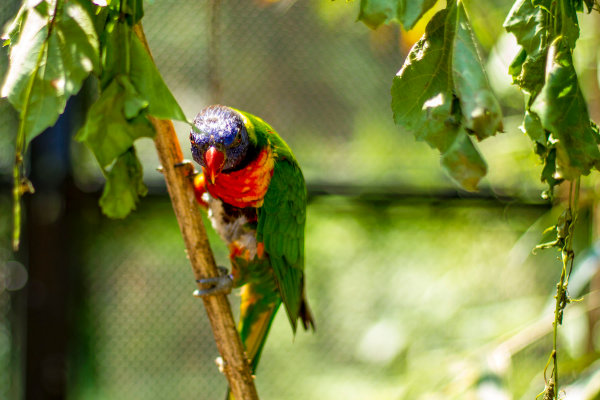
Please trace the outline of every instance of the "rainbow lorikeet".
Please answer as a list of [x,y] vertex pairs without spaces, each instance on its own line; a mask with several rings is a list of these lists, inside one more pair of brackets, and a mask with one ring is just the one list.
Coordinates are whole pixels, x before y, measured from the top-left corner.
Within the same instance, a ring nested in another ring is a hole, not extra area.
[[306,188],[302,173],[289,147],[271,127],[261,119],[251,114],[220,105],[213,105],[202,110],[193,121],[194,127],[190,133],[191,149],[194,160],[202,166],[202,173],[195,176],[194,187],[198,201],[207,208],[212,225],[229,247],[232,272],[219,277],[200,280],[206,284],[212,284],[212,288],[200,291],[199,295],[209,295],[241,286],[241,311],[238,329],[254,374],[270,327],[279,306],[283,303],[294,333],[299,318],[306,330],[315,323],[306,303],[304,285],[304,233],[306,209]]

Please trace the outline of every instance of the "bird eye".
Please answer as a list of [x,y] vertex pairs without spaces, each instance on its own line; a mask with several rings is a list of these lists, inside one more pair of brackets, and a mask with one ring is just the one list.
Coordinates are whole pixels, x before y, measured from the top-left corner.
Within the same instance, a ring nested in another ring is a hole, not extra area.
[[242,141],[242,132],[243,131],[239,130],[234,139],[232,146],[238,146]]

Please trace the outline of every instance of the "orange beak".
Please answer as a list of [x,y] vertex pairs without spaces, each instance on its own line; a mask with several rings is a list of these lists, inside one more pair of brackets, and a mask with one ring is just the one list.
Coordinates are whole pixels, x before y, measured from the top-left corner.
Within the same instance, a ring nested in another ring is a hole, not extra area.
[[225,163],[225,154],[212,146],[205,152],[204,156],[204,160],[206,171],[210,180],[214,185],[216,177],[220,174]]

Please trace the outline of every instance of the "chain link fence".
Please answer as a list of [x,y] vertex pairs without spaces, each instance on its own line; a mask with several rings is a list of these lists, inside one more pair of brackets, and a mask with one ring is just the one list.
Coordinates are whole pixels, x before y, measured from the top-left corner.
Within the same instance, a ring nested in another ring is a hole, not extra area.
[[[308,210],[306,264],[308,298],[318,324],[315,335],[299,331],[294,339],[283,311],[276,318],[255,379],[261,399],[325,399],[474,398],[481,379],[492,373],[498,375],[500,390],[518,397],[538,393],[530,380],[539,379],[550,348],[544,338],[516,356],[519,366],[490,364],[487,358],[503,340],[538,318],[560,270],[550,270],[555,254],[529,255],[542,230],[554,221],[545,208],[491,201],[453,200],[444,203],[423,197],[409,202],[384,191],[400,187],[428,192],[452,186],[439,167],[437,154],[395,128],[389,105],[391,80],[403,62],[399,28],[386,26],[372,32],[356,21],[358,2],[221,0],[216,20],[218,29],[211,46],[209,1],[156,0],[146,3],[144,27],[158,67],[189,118],[215,100],[263,117],[288,141],[302,166],[309,184],[327,188],[346,184],[355,188],[350,196],[313,196]],[[195,286],[172,210],[156,167],[158,163],[151,140],[141,140],[138,146],[152,194],[124,222],[102,218],[96,205],[82,207],[71,230],[73,254],[68,257],[78,270],[77,293],[70,305],[73,330],[68,346],[69,352],[67,397],[74,399],[223,399],[227,383],[214,364],[217,353],[202,303],[190,295]],[[492,170],[489,186],[516,182],[517,190],[537,190],[536,172],[525,172],[518,164],[530,157],[522,136],[509,116],[506,122],[507,134],[482,146]],[[10,295],[0,286],[0,397],[12,395],[7,376],[19,377],[18,348],[7,347],[11,342]],[[96,197],[100,174],[87,150],[74,143],[70,153],[80,164],[72,171],[81,189]],[[0,174],[10,171],[14,117],[5,101],[0,103]],[[8,238],[10,204],[8,196],[0,198],[1,236]],[[210,235],[220,265],[229,264],[225,247],[211,230]],[[14,14],[17,5],[7,2],[0,4],[0,22]],[[11,256],[7,240],[0,245],[0,260],[5,271]],[[187,157],[188,126],[176,125]],[[375,198],[363,197],[373,187],[383,188]],[[235,311],[239,302],[236,292],[229,297]],[[6,66],[6,57],[0,57],[0,73]],[[528,230],[534,222],[543,229]],[[210,88],[217,78],[219,91]]]

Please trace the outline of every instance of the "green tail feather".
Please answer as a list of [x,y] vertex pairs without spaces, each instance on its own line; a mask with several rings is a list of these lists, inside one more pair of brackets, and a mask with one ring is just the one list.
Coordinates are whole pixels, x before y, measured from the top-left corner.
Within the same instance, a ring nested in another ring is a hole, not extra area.
[[271,326],[277,311],[281,303],[279,300],[278,302],[259,306],[260,310],[255,311],[256,315],[241,319],[239,327],[240,336],[248,357],[251,361],[250,365],[252,373],[255,374],[263,348]]
[[[259,285],[252,284],[248,284],[243,287],[242,293],[240,323],[238,325],[238,330],[247,355],[250,361],[251,373],[255,374],[269,331],[281,301],[276,291],[267,290]],[[234,400],[229,388],[225,399]]]

